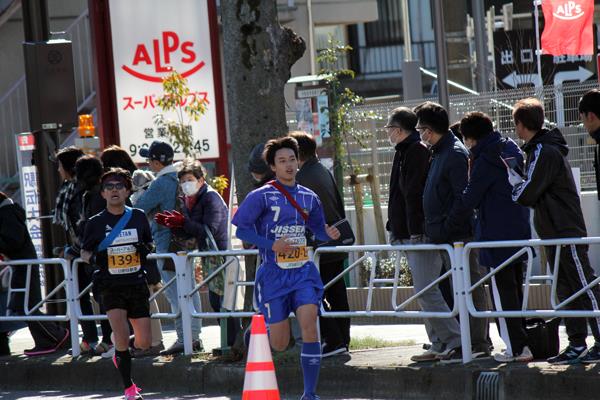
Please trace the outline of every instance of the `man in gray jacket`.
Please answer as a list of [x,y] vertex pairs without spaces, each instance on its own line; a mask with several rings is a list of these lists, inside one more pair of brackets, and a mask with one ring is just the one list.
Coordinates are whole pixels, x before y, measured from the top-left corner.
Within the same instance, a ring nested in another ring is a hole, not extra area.
[[[299,146],[299,164],[300,168],[296,176],[297,182],[315,192],[321,201],[325,216],[326,224],[331,225],[345,217],[343,201],[339,193],[332,175],[320,162],[316,153],[317,146],[313,137],[306,132],[296,131],[288,135],[295,138]],[[322,357],[326,357],[347,352],[350,342],[350,318],[320,318],[322,342]],[[343,271],[345,261],[347,257],[347,253],[330,253],[321,255],[319,266],[322,281],[325,285]],[[324,292],[324,304],[328,311],[349,311],[349,306],[344,279],[340,279]]]

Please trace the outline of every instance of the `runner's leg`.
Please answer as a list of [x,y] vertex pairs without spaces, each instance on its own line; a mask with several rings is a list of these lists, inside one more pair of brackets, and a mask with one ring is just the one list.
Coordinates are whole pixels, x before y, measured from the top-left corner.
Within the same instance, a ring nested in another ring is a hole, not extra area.
[[321,362],[321,346],[318,338],[317,323],[318,309],[316,304],[305,304],[298,307],[295,312],[302,331],[303,341],[301,356],[301,364],[303,372],[304,382],[304,394],[310,396],[315,396]]

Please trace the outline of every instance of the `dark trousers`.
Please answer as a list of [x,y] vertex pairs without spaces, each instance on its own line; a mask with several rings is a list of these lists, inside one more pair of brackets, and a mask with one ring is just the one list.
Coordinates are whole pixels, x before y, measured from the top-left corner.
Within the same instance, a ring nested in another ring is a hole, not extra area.
[[[343,345],[349,346],[350,342],[350,318],[326,318],[320,317],[320,324],[322,342],[326,342],[332,346]],[[349,311],[349,306],[345,283],[343,278],[341,278],[325,291],[323,304],[326,311]],[[320,262],[320,273],[324,286],[344,270],[344,259],[331,262]]]
[[[82,328],[83,336],[83,340],[89,343],[94,343],[98,341],[98,335],[96,321],[79,321]],[[84,290],[92,281],[92,277],[87,268],[80,268],[78,275],[78,282],[80,291]],[[80,297],[80,307],[83,315],[94,315],[89,291]]]
[[[560,302],[571,296],[596,278],[593,270],[590,265],[587,245],[566,245],[561,246],[558,277],[557,278],[557,296]],[[589,324],[596,342],[600,344],[600,317],[595,318],[565,318],[564,320],[570,345],[577,347],[586,346],[586,339],[588,335],[587,324]],[[585,292],[563,308],[570,310],[600,310],[600,289],[597,285]],[[556,250],[556,246],[549,246],[545,248],[549,264],[553,269]]]
[[[512,263],[504,268],[494,276],[496,284],[497,292],[492,289],[492,294],[494,301],[494,308],[498,310],[497,304],[500,303],[502,311],[516,310],[520,310],[522,306],[523,296],[522,283],[523,285],[523,269],[524,263],[520,261]],[[522,318],[497,318],[496,322],[499,332],[504,340],[508,339],[513,355],[521,354],[522,350],[527,344],[527,334],[525,330],[525,320]],[[508,338],[502,333],[507,332]]]
[[[41,348],[53,348],[62,340],[63,340],[66,334],[66,329],[62,327],[56,322],[42,321],[28,321],[27,325],[36,347]],[[41,313],[36,313],[36,315],[41,315]],[[71,343],[66,342],[68,346]]]

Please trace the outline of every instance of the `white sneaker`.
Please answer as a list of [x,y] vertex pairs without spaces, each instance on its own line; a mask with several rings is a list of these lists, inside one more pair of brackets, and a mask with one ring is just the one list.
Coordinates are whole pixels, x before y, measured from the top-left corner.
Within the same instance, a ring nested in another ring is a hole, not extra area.
[[109,349],[105,352],[101,353],[101,357],[107,359],[112,359],[115,354],[115,347],[111,345]]
[[494,360],[498,362],[504,363],[517,362],[531,362],[534,358],[532,353],[528,346],[525,346],[520,354],[516,355],[509,354],[506,350],[501,353],[494,354]]

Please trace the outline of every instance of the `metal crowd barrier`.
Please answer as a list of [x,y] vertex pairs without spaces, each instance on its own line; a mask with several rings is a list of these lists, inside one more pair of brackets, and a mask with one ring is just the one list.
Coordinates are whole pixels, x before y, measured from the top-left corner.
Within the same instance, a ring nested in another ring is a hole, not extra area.
[[[361,265],[363,261],[370,260],[370,264],[367,301],[364,310],[337,312],[322,311],[323,317],[361,317],[384,316],[403,318],[452,318],[459,314],[464,364],[472,359],[471,353],[463,350],[472,348],[469,327],[469,316],[477,318],[504,317],[600,317],[600,310],[563,310],[565,306],[600,282],[600,276],[572,296],[559,303],[556,299],[556,283],[559,270],[561,246],[600,244],[600,237],[546,240],[532,240],[488,242],[455,243],[453,247],[449,245],[377,245],[324,247],[314,250],[314,261],[318,268],[321,255],[327,253],[365,253],[353,262],[324,287],[329,287],[351,270]],[[180,313],[153,313],[152,318],[182,318],[185,354],[192,354],[191,318],[214,318],[249,317],[255,313],[246,311],[206,312],[195,309],[191,297],[233,264],[237,268],[234,283],[234,305],[239,287],[251,286],[255,283],[239,280],[240,256],[259,254],[257,250],[228,250],[222,251],[191,252],[186,254],[150,254],[149,259],[171,259],[175,265],[175,277],[150,298],[152,299],[170,285],[177,284]],[[81,315],[80,300],[82,295],[91,289],[90,284],[80,292],[77,278],[81,259],[74,260],[72,264],[66,259],[52,258],[44,259],[16,260],[0,262],[0,266],[59,265],[63,268],[65,279],[32,308],[28,307],[28,294],[31,281],[31,266],[28,272],[25,288],[11,288],[12,293],[21,292],[25,293],[25,316],[0,316],[0,321],[70,321],[73,357],[79,355],[78,324],[80,320],[102,320],[106,315]],[[398,285],[400,257],[396,257],[394,278],[382,279],[376,277],[377,258],[380,252],[402,252],[407,251],[438,251],[447,253],[451,262],[451,268],[434,281],[402,303],[398,304]],[[476,310],[472,296],[473,291],[524,254],[528,257],[523,302],[520,310],[500,311]],[[407,305],[416,300],[432,287],[445,279],[452,278],[455,304],[451,312],[406,311]],[[474,249],[520,247],[514,254],[475,283],[471,283],[469,256]],[[531,281],[552,280],[552,310],[526,310]],[[556,246],[552,275],[533,275],[532,268],[533,248],[543,246]],[[65,289],[67,300],[67,314],[50,316],[33,314],[61,289]],[[222,256],[224,262],[199,284],[195,283],[194,258]],[[392,310],[384,311],[372,310],[373,293],[376,285],[381,283],[392,284],[391,304]]]
[[[72,292],[73,294],[72,298],[67,299],[71,303],[72,315],[73,317],[69,319],[71,332],[78,332],[78,327],[79,321],[96,321],[109,319],[106,314],[82,315],[80,300],[85,294],[91,292],[93,284],[92,282],[80,291],[79,284],[79,266],[85,263],[80,257],[72,261],[71,270],[71,284],[73,288]],[[81,354],[78,335],[71,335],[72,353],[73,357],[77,357]],[[175,319],[180,317],[181,313],[153,313],[150,318],[157,319]],[[176,276],[168,282],[164,283],[162,288],[151,295],[149,301],[153,300],[168,287],[176,283]],[[165,254],[152,254],[148,255],[148,259],[175,259],[177,255],[170,253]]]
[[[65,314],[55,315],[35,315],[44,304],[50,302],[52,297],[56,295],[61,289],[65,290],[67,300],[71,296],[72,287],[69,283],[70,277],[69,261],[59,258],[50,258],[46,259],[29,259],[1,261],[0,266],[10,266],[20,268],[27,266],[26,283],[24,288],[13,288],[12,283],[8,290],[9,298],[15,293],[24,293],[24,302],[23,307],[24,311],[24,315],[15,316],[0,315],[0,321],[54,321],[58,322],[67,321],[71,318],[72,312],[68,300]],[[30,309],[29,306],[29,289],[31,285],[32,265],[61,265],[65,278],[49,293]]]
[[[558,273],[560,268],[560,261],[561,247],[567,245],[585,245],[600,244],[600,237],[589,237],[585,238],[572,238],[540,240],[541,239],[490,242],[472,242],[467,244],[461,252],[462,264],[465,268],[463,274],[465,291],[464,296],[464,303],[469,314],[476,318],[492,318],[567,317],[600,317],[600,310],[563,310],[564,307],[596,285],[600,282],[600,277],[598,277],[574,294],[560,303],[558,303],[556,290]],[[522,305],[520,310],[501,310],[497,311],[477,310],[474,305],[472,295],[473,291],[526,253],[527,256],[525,282]],[[490,268],[490,272],[475,283],[471,282],[469,271],[470,267],[469,256],[474,249],[491,249],[494,248],[521,248],[495,268]],[[551,310],[528,310],[529,289],[532,281],[546,281],[551,280]],[[551,275],[533,275],[532,268],[533,253],[532,248],[549,247],[556,247]],[[470,362],[471,354],[463,351],[463,362]],[[461,330],[464,322],[461,319]],[[468,326],[468,318],[464,323]],[[463,244],[454,244],[459,247]]]
[[[410,318],[448,318],[455,317],[458,313],[458,292],[454,291],[454,308],[448,312],[407,311],[405,308],[420,297],[431,288],[452,276],[454,281],[460,281],[459,269],[458,264],[454,260],[454,249],[449,245],[417,244],[419,245],[365,245],[330,247],[321,247],[316,249],[314,253],[314,261],[318,268],[321,255],[325,253],[364,253],[329,282],[325,286],[325,290],[339,280],[348,272],[362,265],[363,261],[370,260],[367,300],[364,311],[333,312],[324,310],[320,310],[323,317],[387,317]],[[376,270],[378,254],[384,252],[403,252],[408,251],[434,251],[447,252],[452,264],[451,268],[424,288],[406,300],[402,304],[398,304],[398,285],[401,257],[397,256],[395,262],[394,278],[376,278]],[[384,311],[372,311],[372,301],[375,284],[393,284],[391,299],[392,310]]]
[[[184,288],[188,288],[184,294],[181,309],[185,309],[190,318],[215,318],[250,317],[256,313],[254,312],[239,311],[207,312],[202,311],[203,306],[201,301],[200,304],[201,310],[196,310],[191,300],[192,296],[211,281],[215,279],[221,274],[225,275],[226,268],[235,263],[236,270],[233,285],[233,304],[235,308],[239,287],[255,286],[253,281],[243,281],[239,279],[241,265],[239,257],[250,255],[258,255],[258,250],[235,250],[213,251],[196,251],[187,253],[185,264],[181,267],[185,269],[183,276],[191,277],[185,283]],[[198,284],[195,283],[194,264],[196,258],[205,258],[207,257],[223,257],[224,262]],[[184,354],[191,354],[192,349],[191,326],[186,330],[184,321]],[[189,353],[186,346],[189,346]]]

